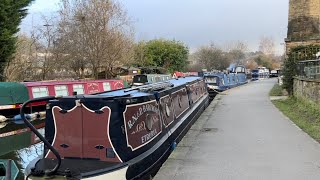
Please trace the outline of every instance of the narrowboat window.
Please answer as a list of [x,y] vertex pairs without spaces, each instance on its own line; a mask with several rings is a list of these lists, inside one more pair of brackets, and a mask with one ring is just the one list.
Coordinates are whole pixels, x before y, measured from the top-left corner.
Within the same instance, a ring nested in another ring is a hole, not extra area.
[[56,85],[58,86],[54,86],[55,90],[55,95],[58,96],[68,96],[68,89],[66,85]]
[[133,84],[136,83],[144,83],[142,84],[149,82],[150,82],[150,77],[146,75],[135,75],[133,78]]
[[235,73],[236,72],[242,72],[242,67],[236,67]]
[[49,95],[48,90],[48,88],[46,87],[32,87],[32,90],[33,98],[44,97]]
[[76,92],[78,93],[76,94],[84,94],[84,88],[83,84],[74,84],[73,87],[73,91]]
[[104,81],[103,86],[104,91],[110,91],[111,89],[110,83],[106,82],[105,83]]
[[205,80],[206,83],[212,83],[216,84],[217,82],[217,77],[206,77]]

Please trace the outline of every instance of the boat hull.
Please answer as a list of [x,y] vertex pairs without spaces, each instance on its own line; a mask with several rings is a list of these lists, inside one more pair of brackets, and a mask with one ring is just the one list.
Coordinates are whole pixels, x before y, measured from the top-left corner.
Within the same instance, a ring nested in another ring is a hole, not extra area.
[[[65,98],[55,101],[50,102],[50,111],[47,111],[46,134],[46,138],[59,153],[62,159],[62,163],[58,171],[63,172],[71,171],[74,177],[81,178],[105,178],[109,176],[114,176],[114,179],[143,179],[156,171],[195,121],[209,104],[209,96],[204,81],[196,77],[190,77],[177,80],[171,80],[171,85],[163,90],[144,93],[142,91],[130,93],[130,96],[126,95],[116,98],[102,95],[100,96],[75,97]],[[39,160],[34,169],[43,171],[47,169],[52,169],[57,161],[52,161],[55,157],[51,150],[45,149],[46,154],[44,159]],[[141,87],[143,91],[149,86]]]

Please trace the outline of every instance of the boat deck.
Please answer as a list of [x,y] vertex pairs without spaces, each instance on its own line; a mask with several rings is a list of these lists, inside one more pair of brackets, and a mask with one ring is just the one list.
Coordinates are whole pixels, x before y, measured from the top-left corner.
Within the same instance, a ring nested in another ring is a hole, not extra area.
[[[58,170],[58,172],[64,173],[65,171],[69,169],[73,177],[74,176],[78,177],[81,175],[86,175],[98,173],[101,173],[109,171],[118,167],[120,167],[124,164],[118,163],[108,162],[96,160],[90,160],[84,159],[86,160],[78,159],[62,159],[62,161],[61,165]],[[41,159],[36,165],[36,169],[39,170],[45,170],[54,168],[57,162],[57,160],[45,159]]]

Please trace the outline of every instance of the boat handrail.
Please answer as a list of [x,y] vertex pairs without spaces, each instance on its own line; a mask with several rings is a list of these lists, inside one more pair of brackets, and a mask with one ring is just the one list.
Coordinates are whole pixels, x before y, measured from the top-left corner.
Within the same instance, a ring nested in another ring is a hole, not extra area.
[[154,91],[160,90],[168,87],[172,87],[175,85],[169,82],[158,82],[160,83],[150,84],[148,85],[150,86],[144,86],[139,89],[139,91],[143,92]]
[[62,97],[63,96],[45,96],[47,97],[43,97],[31,99],[25,102],[22,106],[20,110],[20,115],[25,124],[29,127],[31,131],[37,135],[42,142],[44,142],[45,146],[47,146],[53,153],[56,157],[58,161],[56,165],[53,169],[47,170],[45,170],[45,174],[49,176],[52,175],[57,172],[61,164],[61,158],[57,150],[42,136],[39,132],[27,119],[25,115],[25,108],[26,108],[28,104],[41,101],[48,101],[58,99]]

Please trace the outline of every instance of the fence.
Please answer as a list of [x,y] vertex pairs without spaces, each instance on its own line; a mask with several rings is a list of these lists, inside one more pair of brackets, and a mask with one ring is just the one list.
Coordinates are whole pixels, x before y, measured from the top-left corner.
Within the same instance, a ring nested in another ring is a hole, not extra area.
[[300,78],[312,80],[319,80],[320,78],[320,59],[316,60],[312,60],[300,61],[297,62],[297,76]]

